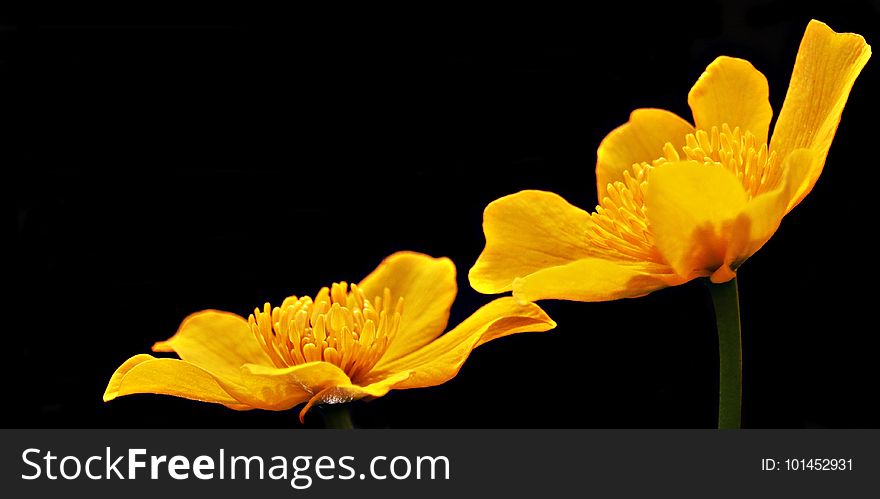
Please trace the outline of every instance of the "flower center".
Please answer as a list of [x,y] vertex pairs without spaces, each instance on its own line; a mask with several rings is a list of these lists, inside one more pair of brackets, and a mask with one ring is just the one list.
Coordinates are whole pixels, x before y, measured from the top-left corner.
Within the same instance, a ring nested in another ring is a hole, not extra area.
[[766,143],[759,144],[756,138],[749,132],[742,133],[739,128],[732,129],[725,123],[721,128],[713,127],[709,131],[699,130],[686,136],[686,144],[678,152],[670,142],[663,147],[663,155],[650,163],[633,164],[631,169],[623,172],[623,179],[607,185],[606,194],[591,215],[591,223],[586,235],[588,245],[601,256],[610,256],[644,262],[664,264],[664,260],[655,247],[653,235],[647,221],[644,201],[651,170],[669,162],[688,160],[702,162],[708,167],[723,167],[734,173],[741,182],[750,199],[777,186],[781,178],[781,170],[775,152],[769,151]]
[[766,143],[758,143],[757,139],[749,132],[742,133],[738,127],[731,131],[728,125],[724,124],[720,130],[715,126],[708,132],[700,129],[694,134],[687,134],[686,145],[682,147],[683,158],[678,156],[674,148],[668,143],[664,149],[664,157],[659,159],[667,161],[692,160],[708,163],[718,163],[729,170],[737,176],[750,199],[777,186],[781,178],[781,169],[777,162],[775,152],[769,151]]
[[320,289],[314,300],[307,296],[300,297],[292,296],[284,300],[281,307],[272,308],[269,303],[265,303],[263,310],[255,309],[248,319],[251,330],[259,343],[277,367],[287,367],[315,361],[324,361],[339,366],[353,381],[363,376],[379,361],[397,332],[403,308],[403,297],[399,298],[396,303],[392,303],[390,291],[386,288],[382,296],[377,296],[371,303],[357,285],[342,282]]

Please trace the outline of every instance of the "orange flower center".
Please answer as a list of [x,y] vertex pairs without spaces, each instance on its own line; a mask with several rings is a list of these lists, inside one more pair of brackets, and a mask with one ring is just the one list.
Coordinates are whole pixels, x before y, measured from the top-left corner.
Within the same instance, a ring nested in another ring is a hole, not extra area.
[[390,291],[386,288],[382,297],[377,295],[371,303],[357,285],[341,282],[321,289],[315,298],[292,296],[284,300],[281,307],[272,308],[269,303],[265,303],[263,310],[255,309],[248,319],[250,327],[257,340],[277,367],[287,367],[317,361],[329,362],[339,367],[353,380],[363,377],[379,361],[397,332],[403,308],[403,297],[392,304]]
[[663,155],[649,163],[645,162],[632,165],[631,169],[623,172],[623,179],[607,185],[606,194],[591,215],[591,223],[586,235],[589,247],[595,248],[600,255],[660,264],[666,263],[655,247],[653,235],[646,216],[645,193],[649,183],[650,171],[668,162],[691,160],[702,162],[708,167],[725,167],[737,176],[750,199],[777,186],[781,178],[781,169],[775,153],[768,150],[767,144],[760,144],[750,132],[742,133],[739,128],[732,129],[725,123],[721,128],[713,127],[709,131],[699,130],[686,136],[686,145],[679,151],[669,142],[663,147]]

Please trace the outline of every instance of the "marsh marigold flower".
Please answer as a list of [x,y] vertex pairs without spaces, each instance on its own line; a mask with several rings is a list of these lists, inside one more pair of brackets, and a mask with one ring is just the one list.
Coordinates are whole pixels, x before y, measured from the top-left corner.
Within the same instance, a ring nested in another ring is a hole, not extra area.
[[704,276],[717,283],[733,280],[737,267],[765,244],[777,229],[783,217],[809,193],[821,172],[851,87],[870,56],[870,48],[859,34],[838,34],[821,22],[810,21],[800,46],[785,100],[769,143],[768,132],[772,116],[767,79],[746,60],[720,56],[707,67],[687,96],[695,124],[661,109],[639,109],[632,113],[628,122],[610,133],[599,145],[596,172],[599,204],[592,214],[573,206],[553,192],[524,191],[493,201],[484,212],[485,248],[469,275],[471,285],[482,293],[510,292],[524,300],[555,299],[598,301],[638,296]]
[[154,352],[176,352],[181,359],[159,358],[144,354],[132,356],[115,371],[104,394],[105,402],[123,395],[138,393],[164,394],[219,404],[238,410],[252,409],[285,410],[304,403],[300,418],[315,404],[331,404],[386,395],[389,390],[435,386],[454,377],[473,349],[488,341],[514,333],[547,331],[556,325],[537,305],[519,303],[511,297],[494,300],[443,335],[457,290],[455,265],[448,259],[401,251],[385,259],[378,268],[357,284],[336,283],[319,291],[314,298],[290,296],[278,308],[265,304],[246,319],[233,313],[209,310],[196,313],[185,319],[174,336],[153,346]]

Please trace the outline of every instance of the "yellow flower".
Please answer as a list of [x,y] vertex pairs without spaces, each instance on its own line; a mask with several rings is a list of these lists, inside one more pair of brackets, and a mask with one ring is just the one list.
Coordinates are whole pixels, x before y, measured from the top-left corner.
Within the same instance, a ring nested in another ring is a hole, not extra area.
[[404,251],[390,256],[358,284],[336,283],[319,291],[315,298],[290,296],[279,307],[258,309],[247,319],[231,313],[211,310],[196,313],[186,318],[173,338],[153,345],[153,352],[176,352],[181,359],[159,358],[144,354],[132,356],[115,371],[104,394],[105,402],[134,392],[162,394],[221,404],[236,410],[252,409],[285,410],[306,402],[299,419],[315,404],[343,403],[367,397],[381,397],[392,389],[427,387],[444,383],[455,376],[472,350],[485,342],[514,333],[547,331],[556,325],[537,305],[519,303],[511,297],[494,300],[443,335],[457,290],[455,265],[448,259]]
[[485,248],[469,274],[471,286],[482,293],[512,292],[523,300],[554,299],[597,301],[639,296],[707,275],[716,283],[732,280],[739,265],[770,239],[784,216],[809,193],[819,176],[852,85],[869,58],[870,48],[859,34],[838,34],[816,20],[809,22],[798,52],[788,92],[768,145],[768,131],[772,115],[766,78],[747,61],[721,56],[709,65],[687,96],[695,126],[665,109],[639,109],[631,114],[629,122],[611,132],[600,144],[596,169],[599,205],[592,214],[573,206],[554,193],[527,190],[493,201],[484,212]]

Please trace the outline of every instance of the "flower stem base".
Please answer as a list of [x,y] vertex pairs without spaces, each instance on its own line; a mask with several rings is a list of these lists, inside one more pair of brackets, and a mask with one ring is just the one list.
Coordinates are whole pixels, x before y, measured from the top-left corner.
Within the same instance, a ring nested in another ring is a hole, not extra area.
[[350,408],[348,404],[326,404],[321,406],[325,428],[334,429],[352,429],[354,428],[350,412]]

